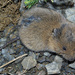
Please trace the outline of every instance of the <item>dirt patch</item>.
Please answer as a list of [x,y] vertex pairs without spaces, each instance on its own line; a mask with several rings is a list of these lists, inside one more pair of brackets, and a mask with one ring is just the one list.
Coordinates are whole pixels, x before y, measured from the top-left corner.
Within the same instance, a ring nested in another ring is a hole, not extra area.
[[0,0],[0,31],[3,31],[7,25],[11,24],[9,23],[14,23],[12,24],[16,25],[19,19],[20,15],[19,9],[20,7],[20,3],[22,2],[18,2],[16,5],[12,0]]

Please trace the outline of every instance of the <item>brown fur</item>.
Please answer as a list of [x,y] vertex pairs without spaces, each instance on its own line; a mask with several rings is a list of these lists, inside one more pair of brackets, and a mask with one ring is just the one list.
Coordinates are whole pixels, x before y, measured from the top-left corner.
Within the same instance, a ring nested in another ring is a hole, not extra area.
[[[51,10],[44,8],[36,7],[34,8],[33,8],[28,11],[24,14],[23,15],[20,20],[19,22],[20,26],[22,24],[22,26],[19,30],[20,39],[21,39],[24,45],[28,48],[34,51],[47,51],[45,50],[57,53],[61,55],[66,59],[70,61],[71,61],[75,59],[75,25],[72,23],[71,23],[64,18],[61,14],[53,10]],[[31,17],[31,16],[35,16],[33,17],[37,20],[33,20],[30,24],[29,23],[27,27],[26,25],[25,27],[26,23],[22,23],[22,21],[24,19]]]

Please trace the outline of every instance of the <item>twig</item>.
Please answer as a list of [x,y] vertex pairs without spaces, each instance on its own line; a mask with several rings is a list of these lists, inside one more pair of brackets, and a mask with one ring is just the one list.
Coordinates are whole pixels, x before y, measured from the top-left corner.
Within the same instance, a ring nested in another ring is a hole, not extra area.
[[5,44],[3,45],[5,46],[0,47],[0,51],[10,44],[20,39],[21,38],[17,37],[11,40]]
[[4,67],[17,60],[27,55],[28,54],[24,54],[12,60],[5,64],[1,66],[0,65],[0,69]]

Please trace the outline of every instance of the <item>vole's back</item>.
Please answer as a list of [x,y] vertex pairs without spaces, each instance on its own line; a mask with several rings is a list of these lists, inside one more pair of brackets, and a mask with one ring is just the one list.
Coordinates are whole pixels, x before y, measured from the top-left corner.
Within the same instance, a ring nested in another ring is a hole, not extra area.
[[[31,9],[25,13],[19,22],[19,24],[22,24],[23,25],[19,31],[19,34],[22,41],[25,46],[30,49],[36,51],[41,51],[45,50],[44,51],[46,50],[58,53],[60,53],[62,56],[63,54],[62,48],[64,48],[64,45],[62,45],[66,42],[63,43],[64,39],[63,41],[61,41],[63,37],[65,37],[65,35],[63,36],[60,35],[64,34],[62,32],[64,29],[65,25],[68,25],[68,23],[64,17],[60,14],[59,13],[52,10],[47,9],[43,8],[36,7],[36,8]],[[67,59],[70,59],[66,57],[68,56],[66,56],[64,57]],[[67,53],[66,51],[65,55]]]
[[[57,12],[52,11],[54,10],[50,10],[42,8],[34,8],[30,10],[23,15],[24,16],[23,19],[24,17],[27,18],[30,18],[28,19],[27,20],[31,19],[33,19],[33,21],[26,27],[25,25],[27,24],[25,23],[23,27],[22,25],[22,29],[20,31],[21,39],[26,39],[22,41],[24,42],[23,43],[30,49],[38,51],[43,50],[49,48],[47,46],[49,37],[50,37],[54,28],[59,28],[61,25],[64,20],[65,22],[65,19],[64,18],[59,15],[61,14],[57,14]],[[25,21],[22,22],[26,22],[26,20],[26,19],[25,20]]]

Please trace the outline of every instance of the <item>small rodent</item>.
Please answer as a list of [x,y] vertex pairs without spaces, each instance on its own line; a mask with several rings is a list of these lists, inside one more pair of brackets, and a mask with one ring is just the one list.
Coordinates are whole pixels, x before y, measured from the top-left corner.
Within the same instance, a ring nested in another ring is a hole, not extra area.
[[22,25],[20,29],[19,30],[19,35],[21,40],[26,47],[31,50],[39,52],[37,51],[49,51],[57,53],[57,54],[61,55],[67,60],[71,61],[75,60],[75,24],[72,23],[65,19],[60,13],[50,9],[38,7],[34,7],[36,8],[33,8],[24,13],[19,22],[19,25]]

